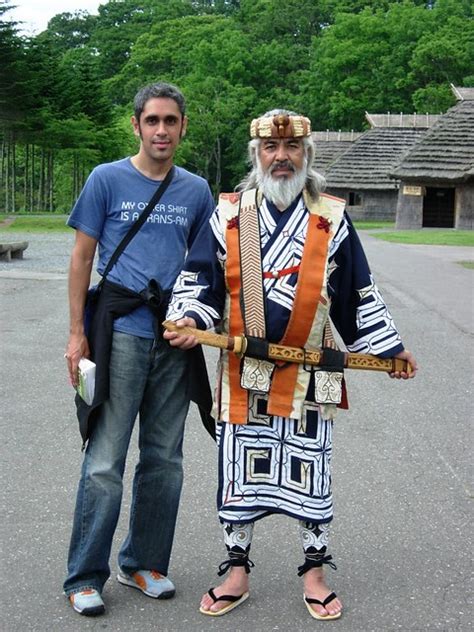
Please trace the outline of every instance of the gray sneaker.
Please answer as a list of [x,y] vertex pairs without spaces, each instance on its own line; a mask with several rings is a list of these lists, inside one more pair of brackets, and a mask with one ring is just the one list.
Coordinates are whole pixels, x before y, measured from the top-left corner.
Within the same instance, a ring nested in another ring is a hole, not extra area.
[[88,588],[69,595],[68,598],[74,610],[80,614],[86,616],[97,616],[102,615],[105,611],[104,603],[98,591],[92,588]]
[[150,597],[160,599],[167,599],[173,597],[175,593],[175,587],[171,580],[156,571],[151,570],[141,570],[137,571],[131,575],[129,575],[120,570],[116,578],[121,584],[139,589],[141,592]]

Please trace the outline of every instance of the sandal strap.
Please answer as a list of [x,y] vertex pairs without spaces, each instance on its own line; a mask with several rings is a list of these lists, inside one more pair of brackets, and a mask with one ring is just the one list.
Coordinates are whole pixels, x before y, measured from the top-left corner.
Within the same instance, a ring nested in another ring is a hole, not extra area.
[[212,587],[210,590],[209,588],[208,595],[210,596],[214,603],[215,603],[221,600],[231,602],[235,602],[241,599],[243,595],[236,596],[234,595],[222,595],[218,597],[215,595],[214,590]]
[[244,567],[246,574],[250,574],[250,569],[254,567],[254,563],[249,559],[247,555],[236,557],[231,557],[223,562],[219,565],[218,576],[222,576],[232,567]]
[[337,596],[335,592],[331,592],[324,600],[325,601],[321,601],[315,598],[310,598],[305,596],[305,601],[310,604],[320,605],[320,606],[324,607],[330,603],[332,601],[337,598]]
[[311,569],[314,568],[318,568],[325,564],[329,565],[333,570],[337,570],[337,567],[334,562],[330,561],[332,560],[331,554],[326,556],[319,556],[316,558],[309,557],[305,557],[305,561],[304,564],[298,567],[298,576],[301,576]]

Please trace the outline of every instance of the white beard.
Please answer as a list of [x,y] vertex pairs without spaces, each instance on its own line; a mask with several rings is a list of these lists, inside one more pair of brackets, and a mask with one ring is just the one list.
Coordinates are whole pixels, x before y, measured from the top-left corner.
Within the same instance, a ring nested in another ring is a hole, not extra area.
[[294,172],[292,177],[288,178],[273,178],[270,172],[262,170],[261,162],[258,155],[256,156],[257,168],[257,183],[264,196],[281,210],[286,210],[302,191],[305,185],[307,172],[307,159],[305,157],[302,169]]

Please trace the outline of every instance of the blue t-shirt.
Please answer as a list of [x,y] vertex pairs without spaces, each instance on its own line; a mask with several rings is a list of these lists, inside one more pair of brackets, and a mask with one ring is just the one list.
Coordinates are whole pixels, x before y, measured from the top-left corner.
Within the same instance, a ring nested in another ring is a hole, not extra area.
[[[135,291],[141,291],[152,278],[156,279],[164,290],[171,289],[183,265],[185,257],[201,227],[207,223],[215,205],[207,182],[202,178],[176,166],[172,181],[145,223],[122,253],[107,277],[112,281]],[[92,171],[67,221],[68,225],[85,233],[98,241],[98,273],[102,274],[116,247],[147,205],[159,185],[159,181],[148,178],[134,167],[129,157],[115,162],[100,165]],[[115,321],[115,330],[146,338],[153,338],[152,315],[148,307],[144,306]]]

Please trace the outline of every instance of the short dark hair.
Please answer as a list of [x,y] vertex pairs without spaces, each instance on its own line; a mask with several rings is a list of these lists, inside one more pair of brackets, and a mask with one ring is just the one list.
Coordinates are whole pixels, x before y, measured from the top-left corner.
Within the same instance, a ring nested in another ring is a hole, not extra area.
[[171,84],[163,82],[158,82],[156,83],[147,85],[141,88],[135,96],[134,101],[134,114],[137,121],[139,121],[147,101],[153,98],[169,98],[174,100],[177,104],[181,114],[184,118],[186,105],[184,96],[180,90],[175,86]]

